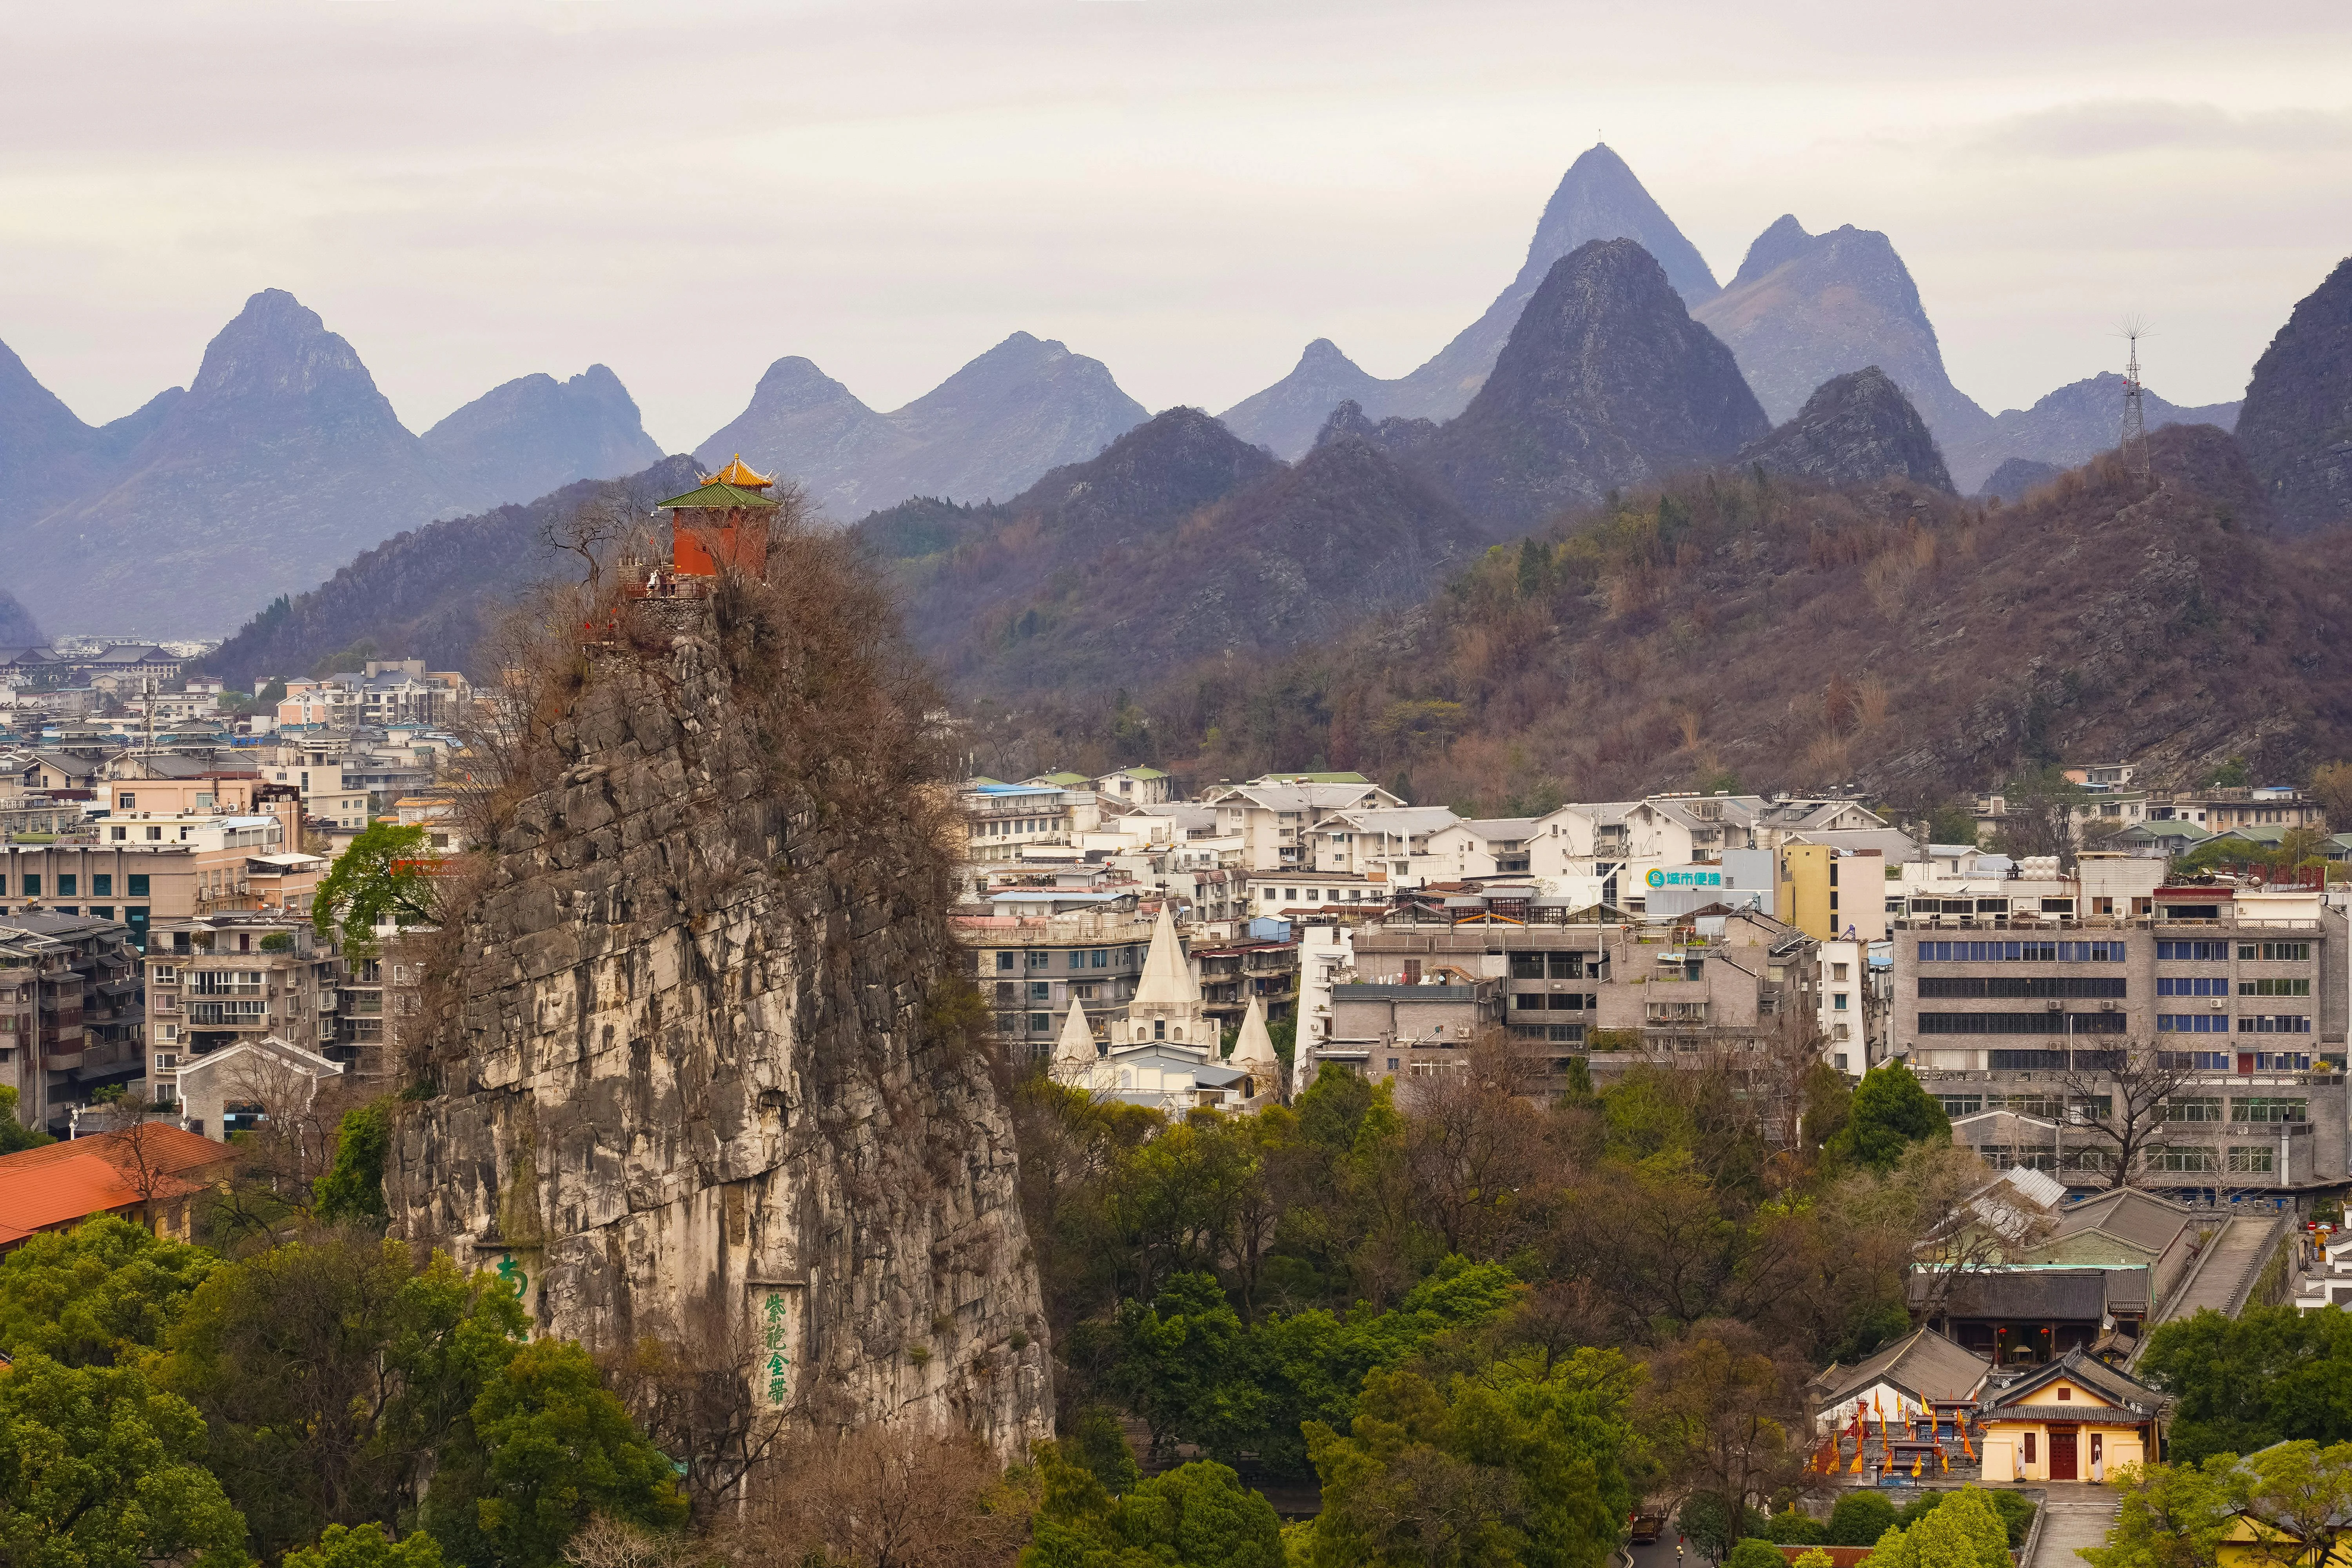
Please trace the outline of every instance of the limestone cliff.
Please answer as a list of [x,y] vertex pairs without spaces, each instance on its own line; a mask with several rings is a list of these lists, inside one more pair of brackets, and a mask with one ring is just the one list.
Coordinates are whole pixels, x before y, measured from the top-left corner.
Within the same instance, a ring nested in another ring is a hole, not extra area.
[[717,1324],[756,1398],[827,1424],[917,1416],[973,1430],[1006,1452],[1049,1430],[1051,1398],[1036,1278],[1017,1205],[1011,1123],[974,1007],[960,1005],[939,857],[909,767],[854,753],[891,723],[914,735],[922,721],[870,670],[825,663],[835,627],[772,612],[730,629],[724,597],[716,620],[597,658],[542,702],[544,727],[522,769],[464,914],[430,1052],[436,1095],[404,1110],[386,1185],[397,1234],[513,1276],[540,1328],[612,1351],[647,1336],[709,1339]]

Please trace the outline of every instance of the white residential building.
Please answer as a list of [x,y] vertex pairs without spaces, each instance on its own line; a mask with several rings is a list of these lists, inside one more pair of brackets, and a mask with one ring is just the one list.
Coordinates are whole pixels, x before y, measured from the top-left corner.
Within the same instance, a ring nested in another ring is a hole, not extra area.
[[1370,784],[1314,783],[1295,784],[1250,784],[1221,787],[1211,792],[1204,802],[1218,810],[1220,834],[1241,837],[1244,865],[1253,871],[1309,867],[1315,863],[1315,826],[1333,814],[1369,806],[1397,806],[1403,804],[1388,792]]

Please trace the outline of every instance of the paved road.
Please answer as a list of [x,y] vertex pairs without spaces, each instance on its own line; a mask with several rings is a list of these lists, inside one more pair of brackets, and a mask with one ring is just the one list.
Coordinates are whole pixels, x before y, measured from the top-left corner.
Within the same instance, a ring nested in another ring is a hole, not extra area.
[[2019,1568],[2086,1568],[2076,1553],[2079,1548],[2104,1545],[2117,1511],[2120,1496],[2118,1489],[2099,1485],[2059,1482],[2046,1486],[2045,1516],[2032,1562],[2021,1564]]
[[2184,1320],[2204,1307],[2225,1311],[2259,1263],[2275,1215],[2244,1216],[2229,1218],[2193,1282],[2166,1321]]

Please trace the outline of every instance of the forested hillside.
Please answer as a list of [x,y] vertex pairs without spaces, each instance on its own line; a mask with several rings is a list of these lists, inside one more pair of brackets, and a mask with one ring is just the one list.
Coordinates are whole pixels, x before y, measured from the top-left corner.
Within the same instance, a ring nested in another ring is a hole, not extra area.
[[1273,661],[1206,665],[1131,689],[1129,708],[1074,695],[989,732],[1011,755],[1077,767],[1135,754],[1212,781],[1275,767],[1356,767],[1410,783],[1415,798],[1511,814],[1565,798],[1608,799],[1658,787],[1805,787],[1853,780],[1893,799],[1936,798],[2060,755],[2132,756],[2153,773],[2195,773],[2240,755],[2263,777],[2294,777],[2352,743],[2352,681],[2333,649],[2352,615],[2340,584],[2352,540],[2274,538],[2261,491],[2227,436],[2201,426],[2157,433],[2152,490],[2105,458],[2006,507],[1899,481],[1832,489],[1754,471],[1693,473],[1565,520],[1520,544],[1498,547],[1407,615],[1370,616],[1342,639]]

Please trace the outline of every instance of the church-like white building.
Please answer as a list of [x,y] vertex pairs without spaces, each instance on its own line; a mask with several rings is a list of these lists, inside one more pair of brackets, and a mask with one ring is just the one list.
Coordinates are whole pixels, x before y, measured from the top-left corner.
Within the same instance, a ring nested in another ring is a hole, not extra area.
[[1103,1040],[1098,1043],[1082,1005],[1073,1000],[1050,1068],[1055,1080],[1097,1096],[1158,1107],[1173,1113],[1194,1109],[1254,1110],[1278,1098],[1279,1063],[1268,1035],[1261,1002],[1253,997],[1231,1058],[1220,1059],[1220,1027],[1204,1010],[1200,987],[1176,934],[1171,911],[1163,904],[1139,982],[1121,1018],[1105,1021]]

